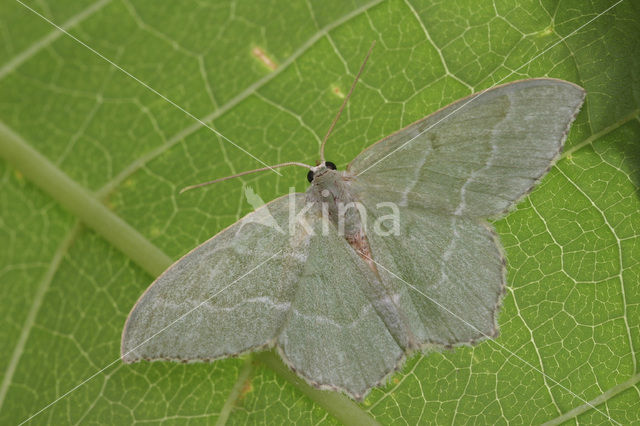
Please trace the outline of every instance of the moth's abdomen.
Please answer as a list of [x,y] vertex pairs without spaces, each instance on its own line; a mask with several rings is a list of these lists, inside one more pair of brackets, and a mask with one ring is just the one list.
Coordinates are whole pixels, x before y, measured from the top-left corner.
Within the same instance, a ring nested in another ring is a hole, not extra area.
[[419,344],[412,330],[409,322],[399,303],[399,298],[392,288],[387,287],[381,277],[366,234],[362,228],[360,231],[352,235],[346,235],[345,237],[350,246],[355,250],[366,266],[369,278],[368,283],[369,287],[366,292],[372,305],[400,347],[406,350],[413,350],[418,348]]

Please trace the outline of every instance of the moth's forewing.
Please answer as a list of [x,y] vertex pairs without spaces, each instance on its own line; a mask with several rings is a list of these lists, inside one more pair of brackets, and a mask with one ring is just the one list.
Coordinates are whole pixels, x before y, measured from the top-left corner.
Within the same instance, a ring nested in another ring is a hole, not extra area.
[[543,78],[518,81],[491,88],[455,102],[371,146],[356,157],[349,166],[349,171],[356,175],[370,194],[381,200],[431,209],[444,213],[478,217],[491,217],[505,212],[532,189],[539,180],[550,168],[561,151],[570,127],[584,100],[585,91],[575,84],[560,80]]

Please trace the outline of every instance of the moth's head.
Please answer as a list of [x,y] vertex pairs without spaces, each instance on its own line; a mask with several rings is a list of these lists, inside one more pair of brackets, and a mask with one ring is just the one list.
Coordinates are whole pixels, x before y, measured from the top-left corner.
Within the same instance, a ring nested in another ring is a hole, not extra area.
[[329,161],[325,161],[319,165],[311,168],[310,169],[307,175],[307,178],[310,183],[315,179],[319,178],[332,170],[338,170],[335,164]]

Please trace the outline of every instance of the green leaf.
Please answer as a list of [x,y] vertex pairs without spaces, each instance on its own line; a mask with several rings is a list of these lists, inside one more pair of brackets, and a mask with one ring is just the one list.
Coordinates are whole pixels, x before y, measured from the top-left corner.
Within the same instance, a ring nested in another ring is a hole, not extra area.
[[[1,288],[0,423],[17,423],[32,417],[32,423],[405,423],[631,423],[640,421],[640,90],[640,6],[632,0],[497,0],[493,2],[412,0],[223,2],[130,0],[34,1],[25,3],[87,45],[83,46],[16,1],[0,3],[0,211],[0,282]],[[352,99],[328,143],[327,157],[342,168],[367,145],[461,97],[501,82],[546,75],[576,82],[588,91],[587,101],[570,133],[565,154],[538,188],[506,217],[495,222],[507,254],[509,290],[499,317],[501,337],[477,346],[415,356],[387,383],[359,405],[338,394],[310,388],[268,353],[204,364],[141,363],[125,366],[119,362],[120,333],[127,314],[143,290],[169,263],[251,210],[241,188],[249,184],[265,201],[287,192],[290,185],[304,191],[307,179],[299,169],[253,175],[177,196],[180,187],[255,167],[260,163],[186,114],[183,108],[265,163],[317,160],[319,145],[372,40],[379,41]],[[86,46],[118,65],[117,69]]]

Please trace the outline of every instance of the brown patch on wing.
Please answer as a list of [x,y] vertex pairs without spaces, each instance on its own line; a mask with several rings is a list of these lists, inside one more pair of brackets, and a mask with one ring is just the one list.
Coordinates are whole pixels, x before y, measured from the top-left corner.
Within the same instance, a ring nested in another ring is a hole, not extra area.
[[372,260],[372,255],[370,247],[368,240],[366,236],[361,229],[357,234],[353,235],[346,235],[345,237],[347,241],[360,257],[367,263],[374,273],[378,276],[378,271],[376,265]]

